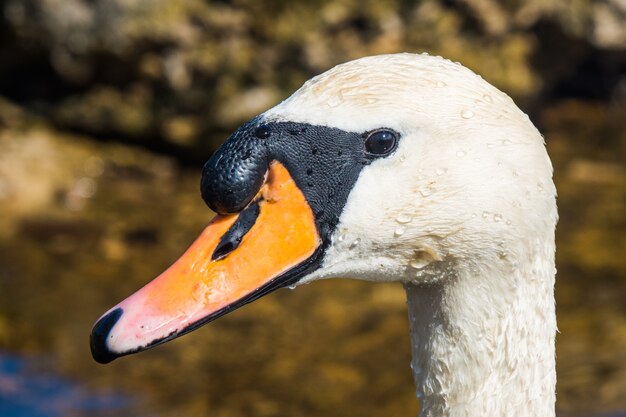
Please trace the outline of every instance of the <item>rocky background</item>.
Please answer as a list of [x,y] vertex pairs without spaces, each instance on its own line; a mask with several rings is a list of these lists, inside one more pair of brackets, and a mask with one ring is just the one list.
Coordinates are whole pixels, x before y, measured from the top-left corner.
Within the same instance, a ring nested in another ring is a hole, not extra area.
[[[340,62],[367,55],[403,51],[436,53],[461,62],[512,96],[544,133],[555,168],[561,218],[557,232],[557,299],[560,333],[557,340],[559,416],[585,416],[626,411],[626,2],[622,0],[505,0],[343,1],[57,0],[0,0],[0,359],[4,352],[38,359],[29,371],[60,374],[94,390],[121,391],[135,399],[130,409],[100,412],[96,415],[215,416],[344,416],[417,415],[409,368],[409,340],[402,287],[346,281],[320,282],[292,291],[280,291],[168,345],[104,367],[92,363],[87,344],[90,327],[99,314],[159,273],[181,253],[211,217],[198,195],[199,167],[236,126],[286,97],[310,77]],[[95,412],[66,397],[41,406],[57,415],[93,416]],[[0,402],[23,397],[25,403],[38,403],[0,368]]]
[[5,103],[15,105],[61,129],[88,134],[93,137],[134,143],[198,163],[237,125],[289,95],[305,80],[339,63],[362,56],[401,51],[426,52],[458,60],[513,96],[531,113],[537,113],[550,99],[579,98],[607,101],[623,101],[626,94],[626,4],[624,0],[574,1],[557,0],[501,1],[491,0],[359,1],[355,0],[302,2],[241,0],[212,2],[199,0],[3,0],[0,4],[0,96]]

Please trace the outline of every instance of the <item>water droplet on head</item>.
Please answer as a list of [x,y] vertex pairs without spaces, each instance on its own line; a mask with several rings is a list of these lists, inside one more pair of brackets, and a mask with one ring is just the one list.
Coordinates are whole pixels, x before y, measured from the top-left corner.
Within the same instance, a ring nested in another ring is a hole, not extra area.
[[442,175],[447,172],[447,168],[437,168],[435,172],[438,176]]
[[498,214],[494,214],[493,219],[496,222],[500,222],[502,219],[502,215]]
[[400,226],[396,228],[394,232],[394,236],[398,237],[403,235],[405,231],[405,227],[404,226]]
[[483,218],[487,218],[489,216],[489,212],[488,211],[484,211],[482,214],[482,215]]
[[457,150],[456,156],[459,157],[464,157],[466,154],[466,152],[462,150],[458,151]]
[[399,162],[404,162],[406,160],[406,156],[405,155],[401,155],[399,159],[401,161]]
[[493,101],[491,96],[489,94],[485,94],[484,96],[483,94],[483,100],[486,102],[491,103]]
[[537,186],[537,188],[539,192],[543,191],[543,187],[541,183],[538,183]]
[[446,86],[446,83],[442,81],[438,80],[435,85],[437,85],[435,86],[441,88]]
[[414,259],[410,261],[409,266],[412,268],[417,269],[421,269],[429,264],[428,260],[427,260],[423,258],[418,258],[420,259]]
[[375,98],[371,98],[371,97],[366,99],[367,103],[372,104],[377,102],[379,100]]
[[326,103],[329,107],[336,107],[340,105],[343,101],[343,100],[341,97],[337,96],[333,96],[329,98]]
[[397,222],[401,224],[411,223],[412,217],[404,213],[399,215],[398,216],[396,219]]
[[360,242],[360,238],[355,239],[352,243],[351,243],[349,248],[352,249],[353,249],[358,246]]
[[427,197],[431,195],[433,190],[431,190],[433,189],[428,187],[420,190],[420,194],[424,197]]
[[503,145],[509,145],[513,143],[510,140],[506,139],[505,138],[502,142]]
[[291,290],[294,290],[295,289],[297,285],[296,284],[291,284],[293,285],[289,285],[287,288]]
[[470,110],[466,109],[461,112],[461,117],[465,119],[469,119],[473,117],[474,116],[474,112]]

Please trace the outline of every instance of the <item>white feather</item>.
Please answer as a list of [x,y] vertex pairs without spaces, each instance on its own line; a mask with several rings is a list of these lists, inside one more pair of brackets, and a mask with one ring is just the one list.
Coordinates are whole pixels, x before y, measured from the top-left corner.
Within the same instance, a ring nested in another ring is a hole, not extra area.
[[364,168],[350,194],[321,269],[304,278],[302,282],[331,277],[350,277],[374,281],[403,281],[407,289],[413,351],[413,368],[418,394],[422,399],[422,416],[553,416],[556,384],[554,349],[556,325],[554,302],[554,232],[557,216],[551,165],[540,133],[509,97],[466,68],[439,57],[406,54],[367,57],[338,66],[308,81],[292,96],[263,115],[267,119],[310,123],[359,132],[385,127],[397,130],[402,138],[395,153]]

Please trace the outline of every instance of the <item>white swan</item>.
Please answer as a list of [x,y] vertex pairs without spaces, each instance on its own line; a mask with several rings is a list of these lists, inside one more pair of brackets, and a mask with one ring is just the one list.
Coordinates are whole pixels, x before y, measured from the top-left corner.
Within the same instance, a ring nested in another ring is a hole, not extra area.
[[434,56],[399,54],[364,58],[338,66],[311,80],[285,101],[241,127],[206,164],[201,188],[206,202],[220,214],[193,245],[168,271],[103,316],[95,326],[91,337],[94,356],[100,363],[156,345],[185,333],[276,288],[326,278],[348,276],[365,280],[402,282],[407,290],[413,358],[412,366],[424,416],[555,416],[555,375],[554,233],[557,216],[552,170],[541,135],[510,98],[461,65]]

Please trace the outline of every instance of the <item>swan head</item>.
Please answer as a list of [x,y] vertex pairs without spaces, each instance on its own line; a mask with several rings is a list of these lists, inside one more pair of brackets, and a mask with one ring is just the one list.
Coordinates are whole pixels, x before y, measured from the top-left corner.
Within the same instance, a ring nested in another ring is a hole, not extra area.
[[424,55],[398,54],[369,57],[342,64],[306,82],[288,99],[240,127],[205,165],[201,187],[204,200],[219,215],[192,246],[169,270],[104,315],[93,328],[91,344],[95,359],[104,363],[121,356],[151,347],[190,331],[277,288],[333,277],[347,277],[375,281],[397,281],[424,286],[454,278],[458,269],[512,268],[534,243],[551,236],[556,221],[555,190],[551,179],[552,169],[541,135],[522,111],[504,94],[469,70],[442,58]]

